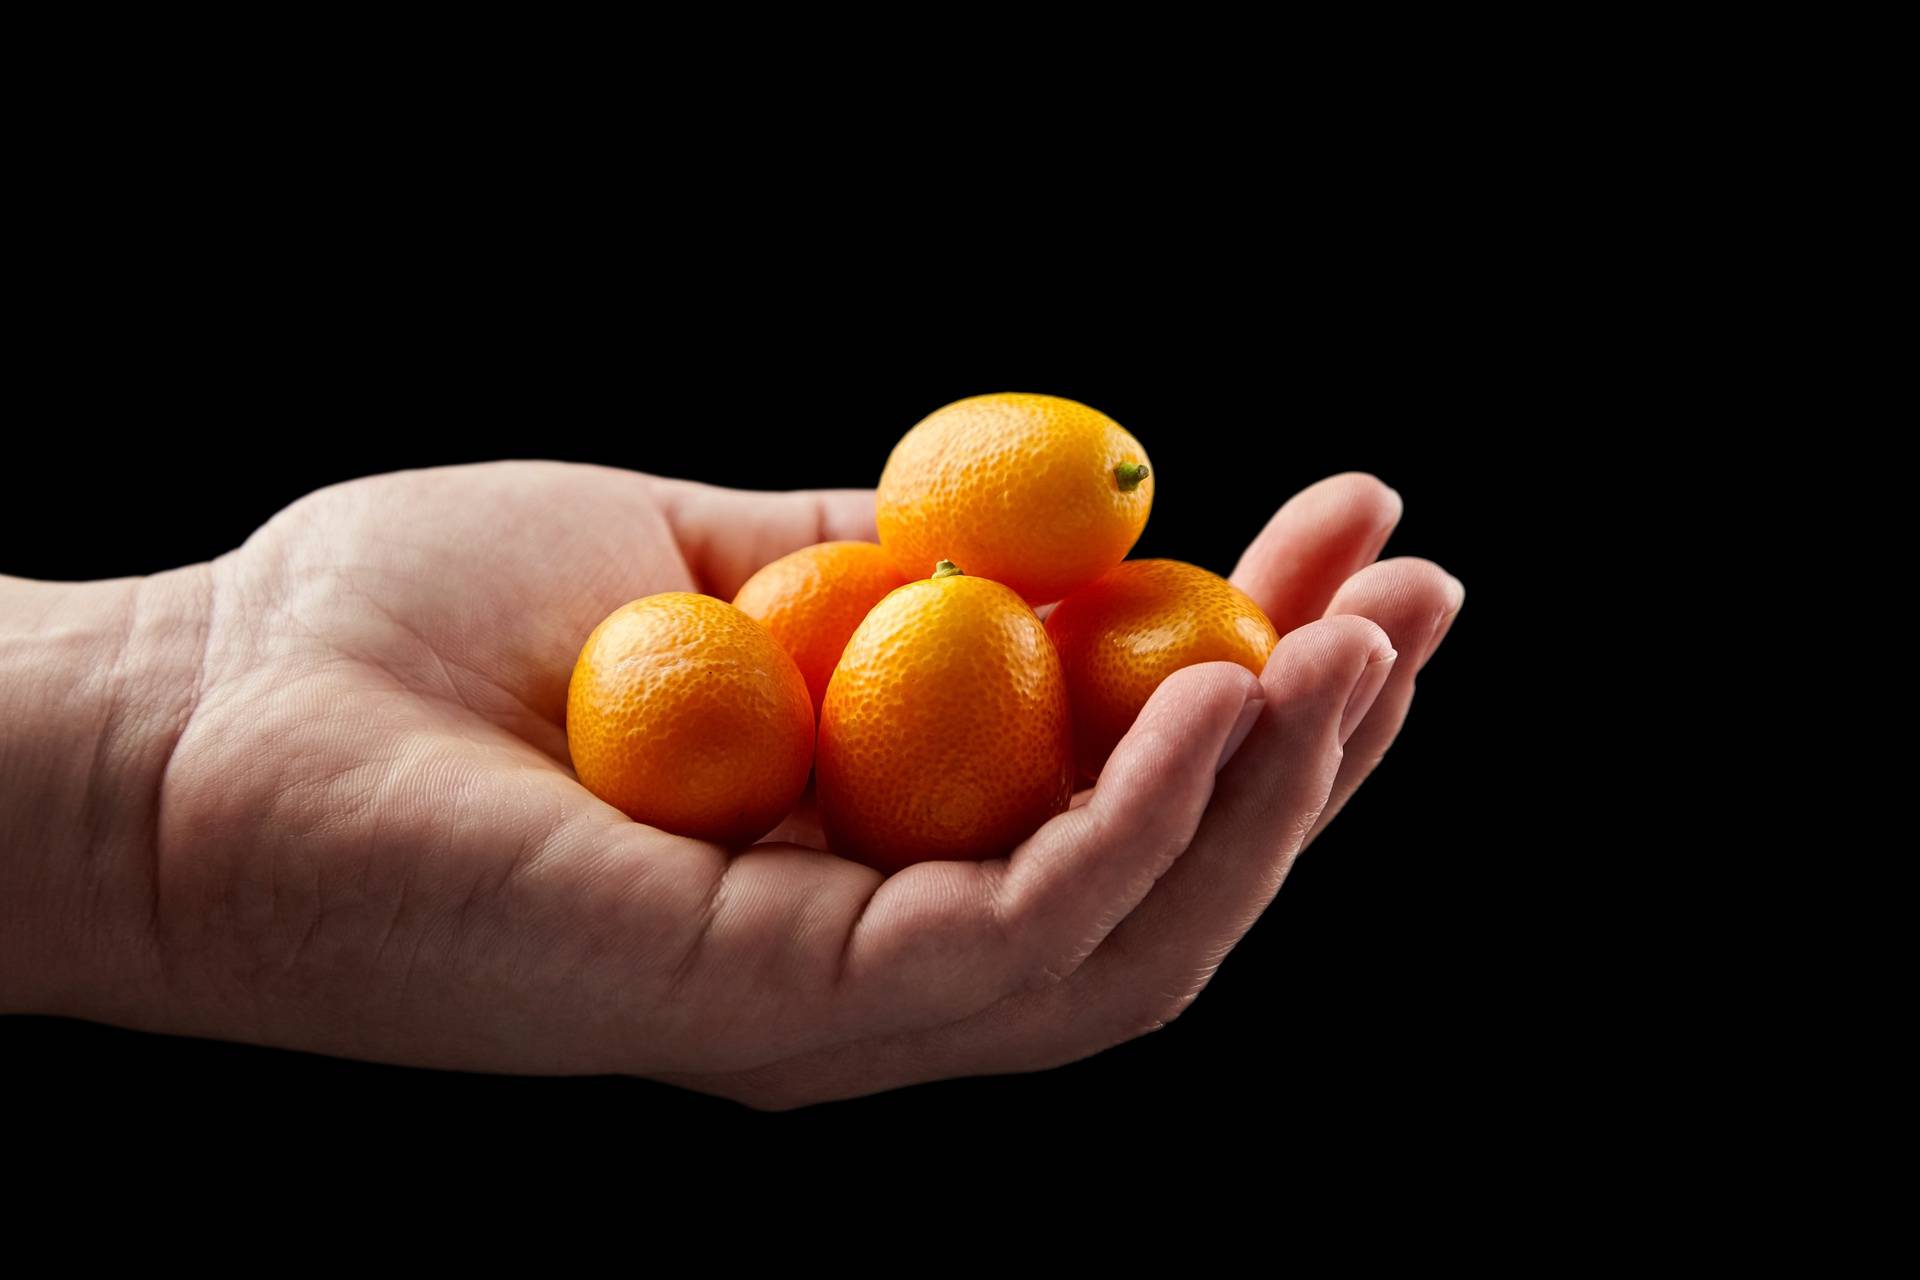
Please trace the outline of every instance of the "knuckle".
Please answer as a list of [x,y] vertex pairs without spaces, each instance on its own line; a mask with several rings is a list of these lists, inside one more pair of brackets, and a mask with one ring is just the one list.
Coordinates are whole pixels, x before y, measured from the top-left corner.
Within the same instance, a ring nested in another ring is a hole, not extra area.
[[1044,961],[1033,964],[1024,975],[1021,984],[1022,992],[1028,994],[1042,993],[1057,987],[1066,980],[1078,966],[1077,958],[1069,958],[1064,961]]
[[1045,920],[1037,917],[1033,901],[1009,895],[1002,884],[989,894],[986,904],[986,916],[991,935],[1003,952],[1014,959],[1011,969],[1011,988],[1014,993],[1042,992],[1058,986],[1075,971],[1090,948],[1082,946],[1063,948],[1058,938],[1048,938]]
[[1058,985],[1060,980],[1058,967],[1048,963],[1035,963],[1024,968],[1017,974],[1014,989],[1015,994],[1035,994],[1044,992]]
[[1187,813],[1177,805],[1154,807],[1135,834],[1136,841],[1152,850],[1153,858],[1151,865],[1157,868],[1167,865],[1185,851],[1192,832]]

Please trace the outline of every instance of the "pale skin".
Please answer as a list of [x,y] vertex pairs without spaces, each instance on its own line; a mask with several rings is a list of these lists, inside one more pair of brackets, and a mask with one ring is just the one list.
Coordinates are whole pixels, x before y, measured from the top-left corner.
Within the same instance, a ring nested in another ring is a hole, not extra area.
[[1283,636],[1261,677],[1227,663],[1188,667],[1163,683],[1093,789],[1003,860],[919,865],[890,877],[823,852],[806,804],[765,843],[737,854],[632,822],[579,787],[567,763],[565,685],[582,639],[615,606],[658,591],[697,590],[727,598],[761,564],[817,540],[874,537],[871,492],[746,493],[586,466],[504,463],[377,476],[310,494],[218,561],[139,579],[61,585],[0,577],[0,1007],[398,1063],[504,1072],[638,1074],[765,1107],[786,1107],[954,1076],[1031,1070],[1069,1062],[1168,1024],[1186,1007],[1273,897],[1294,859],[1351,797],[1400,732],[1415,685],[1465,599],[1459,582],[1426,560],[1375,560],[1401,513],[1399,495],[1369,475],[1336,475],[1280,508],[1233,572]]

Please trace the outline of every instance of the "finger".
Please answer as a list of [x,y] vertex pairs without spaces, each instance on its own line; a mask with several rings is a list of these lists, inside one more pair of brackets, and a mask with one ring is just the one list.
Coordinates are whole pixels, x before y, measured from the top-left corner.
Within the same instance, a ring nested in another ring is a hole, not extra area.
[[1221,959],[1271,901],[1329,794],[1342,757],[1342,744],[1389,676],[1396,656],[1387,634],[1367,619],[1343,616],[1320,620],[1287,635],[1275,649],[1262,676],[1268,702],[1247,741],[1217,782],[1215,798],[1190,850],[1088,964],[1090,982],[1106,982],[1120,989],[1164,991],[1180,1003],[1192,998]]
[[1327,803],[1306,840],[1310,844],[1384,757],[1403,725],[1413,696],[1416,675],[1437,649],[1463,605],[1466,590],[1459,581],[1428,560],[1404,557],[1378,563],[1360,571],[1338,591],[1328,613],[1358,615],[1372,620],[1386,632],[1401,657],[1373,705],[1348,742]]
[[763,492],[726,489],[688,481],[648,477],[654,493],[701,591],[730,601],[751,574],[778,557],[819,542],[849,540],[877,542],[873,491],[852,489]]
[[1160,684],[1114,753],[1086,804],[1048,825],[1014,855],[1004,887],[1004,913],[1015,931],[1051,949],[1069,945],[1045,966],[1054,978],[1071,971],[1133,909],[1190,844],[1213,796],[1216,777],[1244,741],[1264,706],[1265,690],[1258,678],[1233,662],[1211,662],[1179,670]]
[[1242,556],[1230,579],[1258,603],[1282,635],[1321,617],[1341,584],[1378,556],[1401,516],[1402,504],[1399,494],[1371,475],[1355,472],[1333,476],[1306,488],[1282,506]]
[[1122,742],[1088,803],[1054,817],[1004,861],[928,863],[909,868],[881,886],[849,937],[841,991],[852,1009],[895,1011],[884,1021],[872,1014],[850,1029],[870,1034],[957,1021],[1017,991],[1050,985],[1073,971],[1187,847],[1207,807],[1221,761],[1256,716],[1263,696],[1258,680],[1234,663],[1210,663],[1182,670],[1162,683]]
[[679,1077],[675,1082],[768,1106],[785,1106],[954,1076],[1031,1070],[1073,1061],[1168,1023],[1186,1006],[1272,897],[1329,791],[1338,766],[1341,736],[1380,688],[1392,662],[1385,633],[1363,618],[1341,617],[1314,623],[1283,638],[1261,678],[1267,701],[1250,735],[1215,782],[1213,798],[1190,846],[1148,892],[1144,900],[1065,982],[994,1004],[973,1018],[917,1034],[896,1034],[815,1052],[730,1077]]

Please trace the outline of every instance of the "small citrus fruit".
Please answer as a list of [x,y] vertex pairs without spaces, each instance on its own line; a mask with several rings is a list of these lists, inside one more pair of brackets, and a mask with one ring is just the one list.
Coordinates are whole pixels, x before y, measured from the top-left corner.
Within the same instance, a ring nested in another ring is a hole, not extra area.
[[572,674],[567,703],[567,740],[577,777],[591,792],[635,819],[674,833],[729,845],[745,844],[770,830],[791,810],[808,783],[815,725],[806,685],[796,664],[765,628],[728,603],[706,596],[674,592],[644,597],[613,611],[587,638]]
[[832,678],[823,707],[816,775],[821,818],[831,850],[889,872],[926,859],[985,859],[1004,854],[1070,803],[1072,768],[1068,703],[1059,659],[1034,611],[1006,586],[959,573],[943,562],[938,576],[898,588],[874,608],[849,641]]
[[942,557],[960,564],[967,574],[1003,583],[1036,605],[1058,600],[1117,565],[1136,542],[1148,518],[1154,485],[1146,455],[1136,439],[1105,414],[1075,401],[1039,394],[1001,393],[963,399],[934,412],[910,430],[892,450],[877,491],[879,538],[904,576],[925,576]]
[[797,664],[805,680],[817,713],[834,669],[849,638],[874,605],[905,582],[881,546],[867,542],[839,541],[811,545],[770,563],[750,577],[736,595],[733,604],[766,627]]
[[1083,774],[1095,777],[1159,684],[1176,670],[1203,662],[1232,661],[1259,675],[1278,639],[1274,626],[1253,599],[1221,577],[1197,566],[1173,560],[1151,559],[1124,562],[1103,577],[1057,604],[1046,624],[1065,671],[1072,709],[1078,765]]

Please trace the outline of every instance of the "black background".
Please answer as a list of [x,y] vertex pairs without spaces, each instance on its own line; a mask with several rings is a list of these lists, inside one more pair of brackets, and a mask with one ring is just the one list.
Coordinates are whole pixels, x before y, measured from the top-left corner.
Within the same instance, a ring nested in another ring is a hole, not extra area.
[[[491,1078],[377,1066],[38,1019],[0,1019],[0,1056],[55,1105],[179,1111],[216,1126],[297,1102],[303,1113],[408,1127],[485,1117],[493,1132],[584,1132],[614,1143],[695,1134],[849,1137],[993,1126],[1037,1135],[1065,1122],[1216,1131],[1249,1143],[1325,1126],[1360,1140],[1483,1133],[1565,1105],[1554,1093],[1559,958],[1548,941],[1568,894],[1528,771],[1554,752],[1525,669],[1552,639],[1526,610],[1535,601],[1553,478],[1530,462],[1544,393],[1564,360],[1557,326],[1529,305],[1530,276],[1372,236],[1365,225],[1283,267],[1258,255],[1192,256],[1164,274],[1104,289],[1049,270],[963,265],[855,289],[830,259],[793,270],[789,244],[750,271],[731,261],[675,262],[671,281],[628,269],[592,278],[562,244],[548,263],[492,272],[479,238],[457,253],[388,245],[374,258],[344,251],[327,237],[252,246],[171,255],[121,248],[48,301],[30,356],[34,494],[0,511],[0,572],[77,579],[154,571],[226,551],[280,506],[319,485],[380,470],[505,457],[565,457],[759,489],[874,483],[892,441],[930,410],[967,394],[1010,388],[1068,395],[1109,412],[1144,442],[1160,482],[1139,555],[1177,556],[1223,572],[1289,493],[1340,469],[1370,470],[1400,490],[1407,512],[1386,553],[1430,556],[1466,582],[1469,604],[1421,684],[1407,728],[1385,765],[1315,846],[1191,1012],[1164,1033],[1039,1076],[949,1082],[771,1117],[642,1081]],[[1591,412],[1562,395],[1557,422]]]

